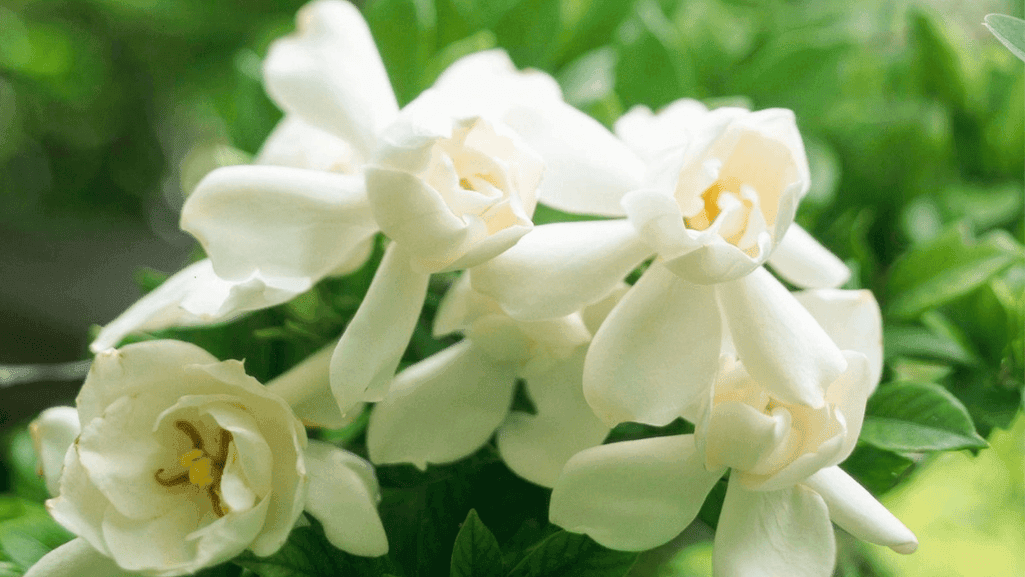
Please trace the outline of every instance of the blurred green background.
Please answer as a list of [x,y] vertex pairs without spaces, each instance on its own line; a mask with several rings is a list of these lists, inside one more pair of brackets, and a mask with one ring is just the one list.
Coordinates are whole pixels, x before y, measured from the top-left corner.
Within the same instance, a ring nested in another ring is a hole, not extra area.
[[[794,109],[809,152],[814,186],[798,212],[798,221],[855,269],[849,288],[871,287],[885,309],[888,383],[921,382],[951,393],[982,436],[1003,435],[1010,490],[980,496],[979,511],[1021,510],[1022,425],[1005,434],[1021,409],[1023,370],[1023,183],[1025,166],[1023,66],[980,25],[986,13],[1022,15],[1022,1],[562,0],[370,0],[364,8],[401,104],[412,99],[458,56],[493,47],[504,47],[520,67],[540,67],[559,79],[567,100],[608,125],[637,103],[657,108],[681,97],[760,108],[780,106]],[[186,193],[210,168],[247,161],[281,116],[262,90],[259,65],[270,41],[294,29],[294,13],[304,2],[287,0],[3,0],[0,11],[0,366],[71,361],[86,358],[89,326],[106,323],[140,295],[136,271],[143,266],[171,273],[195,256],[194,242],[177,229],[178,213]],[[919,452],[892,445],[876,430],[851,458],[868,464],[859,480],[880,494],[902,481],[901,494],[931,494],[916,483],[973,484],[972,465],[942,464],[954,473],[930,477]],[[70,401],[80,383],[50,381],[0,388],[0,429],[11,429],[46,406]],[[923,541],[923,550],[898,567],[859,556],[840,560],[841,575],[968,575],[942,559],[945,552],[909,521]],[[997,550],[1020,558],[1025,551],[1022,532],[999,533]],[[975,565],[978,575],[1020,575],[1021,565]],[[946,513],[955,493],[935,495],[935,519]],[[687,575],[687,563],[704,563],[699,552],[672,565]],[[1000,518],[1001,527],[1022,521],[1020,515]]]

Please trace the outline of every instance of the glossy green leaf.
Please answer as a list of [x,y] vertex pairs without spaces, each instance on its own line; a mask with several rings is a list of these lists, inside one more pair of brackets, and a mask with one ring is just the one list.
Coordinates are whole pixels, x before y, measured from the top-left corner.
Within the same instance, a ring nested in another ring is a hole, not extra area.
[[984,19],[984,24],[994,35],[1005,46],[1017,57],[1025,62],[1025,21],[1008,15],[996,14],[989,14]]
[[889,297],[888,312],[897,317],[912,318],[931,308],[940,306],[972,291],[1014,262],[1023,258],[1022,247],[1006,232],[998,230],[979,240],[974,240],[965,226],[956,226],[929,242],[916,247],[899,259],[892,267],[887,290]]
[[393,566],[388,557],[374,558],[359,557],[343,552],[329,543],[318,525],[295,528],[281,549],[272,555],[265,557],[258,557],[247,551],[232,562],[262,577],[320,577],[326,575],[336,575],[348,577],[377,577],[386,571],[392,570]]
[[502,552],[495,537],[480,519],[476,511],[471,509],[456,538],[451,557],[451,577],[503,577],[504,569],[502,561]]
[[881,386],[868,401],[865,418],[861,433],[861,440],[881,449],[899,452],[919,452],[953,450],[984,447],[988,444],[978,434],[966,408],[955,396],[941,386],[931,383],[918,383],[908,382]]
[[638,554],[610,550],[599,545],[588,537],[563,531],[559,531],[547,538],[531,550],[527,554],[510,572],[509,577],[623,577],[628,573]]
[[966,364],[970,364],[975,360],[973,355],[957,342],[952,339],[939,335],[924,327],[892,325],[884,328],[884,343],[886,358],[901,356]]
[[859,443],[851,455],[841,464],[842,468],[873,494],[880,495],[895,486],[913,464],[912,460],[900,455],[863,443]]

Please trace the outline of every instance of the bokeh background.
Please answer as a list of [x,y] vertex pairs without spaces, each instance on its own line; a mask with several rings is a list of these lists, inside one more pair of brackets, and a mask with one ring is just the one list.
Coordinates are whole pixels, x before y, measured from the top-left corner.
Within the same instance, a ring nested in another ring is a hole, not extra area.
[[[887,379],[937,382],[958,396],[993,447],[976,457],[954,452],[933,460],[905,454],[872,489],[885,496],[923,541],[923,551],[907,559],[871,554],[840,557],[840,575],[1025,575],[1022,394],[1023,184],[1025,169],[1023,66],[980,25],[987,12],[1022,16],[1022,1],[546,0],[372,0],[363,6],[401,103],[409,102],[450,63],[464,54],[493,47],[505,48],[519,66],[545,69],[561,81],[567,100],[608,125],[637,103],[657,108],[683,96],[711,104],[793,108],[807,145],[814,183],[797,219],[856,270],[850,286],[872,288],[887,313]],[[292,30],[295,12],[304,2],[286,0],[4,0],[0,5],[0,429],[12,434],[43,407],[71,401],[81,381],[54,379],[56,372],[80,373],[82,365],[41,366],[86,359],[91,326],[108,322],[158,279],[198,256],[192,239],[178,230],[178,212],[186,195],[206,172],[217,166],[247,162],[281,116],[261,87],[260,62],[270,41]],[[667,575],[706,574],[708,551],[697,547],[655,571]],[[859,458],[893,459],[868,449]]]

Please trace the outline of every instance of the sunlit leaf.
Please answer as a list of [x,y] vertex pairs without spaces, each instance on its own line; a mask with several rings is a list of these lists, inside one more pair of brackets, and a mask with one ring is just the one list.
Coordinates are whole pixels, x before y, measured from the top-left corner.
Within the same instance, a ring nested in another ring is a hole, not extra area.
[[881,386],[869,400],[860,439],[880,449],[901,452],[918,452],[987,447],[986,441],[977,434],[972,420],[963,404],[952,394],[941,386],[930,383],[896,383]]
[[990,14],[984,17],[984,24],[994,35],[1003,44],[1016,56],[1020,59],[1025,60],[1025,21],[1008,15],[996,14]]

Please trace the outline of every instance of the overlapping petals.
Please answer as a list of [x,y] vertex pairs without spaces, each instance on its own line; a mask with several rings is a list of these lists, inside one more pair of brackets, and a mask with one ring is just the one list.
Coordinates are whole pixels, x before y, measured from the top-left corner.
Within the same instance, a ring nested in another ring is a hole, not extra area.
[[[321,520],[329,539],[338,547],[360,555],[383,555],[388,548],[376,510],[377,484],[367,463],[340,449],[318,443],[308,449],[305,431],[284,399],[273,392],[274,388],[301,397],[310,397],[287,379],[305,378],[295,375],[266,388],[245,374],[239,361],[220,362],[197,346],[175,341],[151,341],[99,353],[78,397],[77,419],[82,430],[66,415],[49,412],[32,426],[43,457],[43,474],[48,478],[60,475],[59,495],[46,503],[53,517],[80,538],[48,554],[31,571],[32,575],[56,575],[71,567],[85,574],[103,570],[113,574],[123,570],[153,575],[182,575],[227,560],[248,548],[258,555],[269,555],[281,547],[304,507]],[[318,360],[323,376],[306,387],[326,394],[326,361]],[[62,446],[67,452],[61,467],[47,456]],[[316,498],[312,501],[307,492],[308,482]],[[309,374],[309,364],[299,374]]]
[[[580,314],[538,323],[516,322],[504,315],[494,302],[472,291],[465,276],[453,286],[439,310],[435,332],[459,331],[465,334],[464,340],[404,370],[395,378],[386,397],[374,407],[367,434],[370,457],[376,463],[410,462],[423,469],[429,463],[446,463],[469,455],[482,446],[498,430],[498,449],[509,466],[522,477],[550,487],[567,459],[580,450],[600,443],[609,430],[590,412],[581,393],[581,375],[585,350],[591,331]],[[523,379],[537,414],[509,412],[517,379]],[[596,316],[603,316],[611,306],[600,301]],[[607,296],[613,301],[622,290]]]

